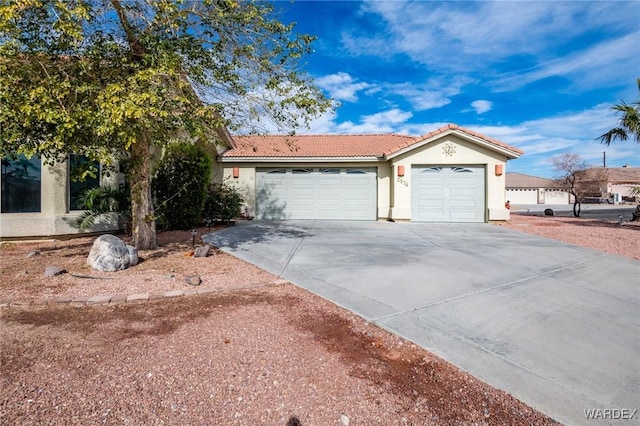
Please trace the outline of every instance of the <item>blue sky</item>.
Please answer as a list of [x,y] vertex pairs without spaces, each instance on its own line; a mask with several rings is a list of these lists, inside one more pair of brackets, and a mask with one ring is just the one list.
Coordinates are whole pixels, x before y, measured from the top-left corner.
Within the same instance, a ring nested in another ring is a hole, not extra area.
[[278,1],[275,6],[283,10],[282,21],[297,23],[296,32],[316,35],[315,51],[306,61],[303,69],[316,79],[316,84],[341,105],[338,109],[315,120],[310,129],[298,133],[392,133],[421,135],[449,123],[459,124],[524,150],[526,155],[509,163],[507,170],[552,178],[549,158],[563,152],[576,153],[593,165],[602,165],[605,150],[608,167],[640,166],[640,145],[631,141],[614,143],[609,148],[594,139],[617,124],[617,117],[609,107],[621,100],[634,103],[639,97],[636,80],[640,75],[640,1],[545,1],[447,2],[425,1],[302,1]]

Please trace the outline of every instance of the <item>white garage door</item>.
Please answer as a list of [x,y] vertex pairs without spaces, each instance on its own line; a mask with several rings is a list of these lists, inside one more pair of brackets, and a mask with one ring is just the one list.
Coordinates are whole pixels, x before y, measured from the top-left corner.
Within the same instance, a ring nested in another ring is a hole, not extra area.
[[377,219],[376,206],[377,181],[375,168],[276,168],[272,169],[256,169],[256,218],[261,219],[329,219],[352,220],[373,220]]
[[526,204],[538,204],[538,189],[524,189],[506,189],[506,194],[505,198],[509,201],[511,205]]
[[485,169],[481,166],[413,166],[411,178],[412,186],[412,221],[435,222],[485,222]]

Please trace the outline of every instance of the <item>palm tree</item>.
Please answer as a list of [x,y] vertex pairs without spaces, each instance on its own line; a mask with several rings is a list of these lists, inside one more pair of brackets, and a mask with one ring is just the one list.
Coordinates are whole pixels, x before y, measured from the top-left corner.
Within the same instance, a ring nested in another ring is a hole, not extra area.
[[[639,100],[629,105],[623,101],[611,108],[622,115],[619,122],[619,126],[610,130],[598,138],[602,142],[609,146],[611,142],[619,139],[624,141],[631,137],[635,139],[636,143],[640,143],[640,100]],[[637,81],[639,93],[640,91],[640,77]]]
[[78,202],[78,207],[85,210],[77,219],[77,224],[81,230],[89,229],[95,222],[109,214],[114,213],[120,215],[126,220],[128,229],[131,215],[130,210],[130,202],[128,189],[124,188],[115,188],[107,186],[91,188],[84,191],[80,196]]

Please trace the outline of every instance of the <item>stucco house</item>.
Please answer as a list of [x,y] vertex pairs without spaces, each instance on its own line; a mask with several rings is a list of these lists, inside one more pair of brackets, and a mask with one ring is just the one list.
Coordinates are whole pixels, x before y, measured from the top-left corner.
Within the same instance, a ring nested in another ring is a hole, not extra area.
[[[71,178],[71,169],[79,162],[88,160],[70,154],[65,161],[49,165],[39,157],[27,158],[21,155],[15,159],[9,158],[2,158],[0,202],[0,239],[7,239],[69,235],[87,232],[103,232],[124,229],[125,225],[115,214],[103,215],[89,230],[81,230],[77,225],[77,220],[83,212],[78,204],[79,195],[86,188],[98,186],[108,186],[117,187],[124,182],[124,175],[116,171],[106,174],[101,172],[84,182],[73,182]],[[226,129],[220,129],[217,133],[216,143],[203,146],[214,165],[212,180],[221,181],[221,172],[215,160],[217,155],[233,145],[231,137]],[[100,164],[95,163],[96,168],[101,168]]]
[[[259,219],[405,220],[435,222],[482,222],[508,220],[509,212],[505,207],[505,169],[508,160],[518,158],[523,152],[516,148],[456,125],[451,124],[419,137],[389,134],[373,135],[232,136],[225,132],[220,136],[221,142],[210,153],[215,160],[212,179],[235,185],[244,195],[249,213]],[[46,165],[38,158],[3,161],[0,224],[0,239],[63,235],[80,233],[74,222],[81,212],[73,201],[80,188],[70,180],[71,155],[69,161],[53,166]],[[116,229],[122,225],[108,218],[90,231],[103,231]],[[92,185],[117,185],[122,176],[114,175],[97,179]]]
[[556,181],[549,179],[530,175],[514,172],[508,172],[506,175],[506,198],[512,205],[535,204],[567,204],[572,203],[572,198],[569,193],[561,189]]
[[[73,234],[81,232],[76,225],[76,220],[82,214],[77,202],[79,194],[85,188],[101,185],[117,186],[123,177],[117,173],[108,176],[100,174],[85,182],[72,182],[70,178],[70,169],[76,159],[71,155],[66,161],[52,165],[48,165],[38,157],[27,158],[19,155],[16,159],[2,158],[0,217],[0,238],[13,238],[38,237]],[[101,221],[91,229],[96,232],[117,229],[121,226],[116,215],[104,216]]]
[[236,136],[232,146],[218,157],[224,179],[238,188],[244,195],[249,212],[258,219],[300,219],[401,220],[432,222],[482,222],[507,220],[510,212],[505,207],[505,171],[507,161],[523,154],[521,150],[457,125],[451,124],[419,137],[390,134],[364,135]]
[[626,199],[630,201],[634,199],[640,199],[640,197],[634,193],[634,189],[640,187],[640,167],[623,166],[618,168],[606,168],[606,176],[607,182],[606,193],[611,194],[619,194],[615,197],[621,201]]

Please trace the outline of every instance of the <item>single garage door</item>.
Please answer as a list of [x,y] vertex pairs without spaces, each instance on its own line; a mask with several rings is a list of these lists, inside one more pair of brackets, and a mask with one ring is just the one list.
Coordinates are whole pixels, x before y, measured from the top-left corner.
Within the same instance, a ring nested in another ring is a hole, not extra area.
[[376,211],[377,177],[376,168],[274,168],[270,169],[256,169],[256,218],[261,219],[328,219],[351,220],[374,220],[378,217]]
[[485,222],[485,168],[481,166],[413,166],[411,178],[412,186],[412,221],[435,222]]

